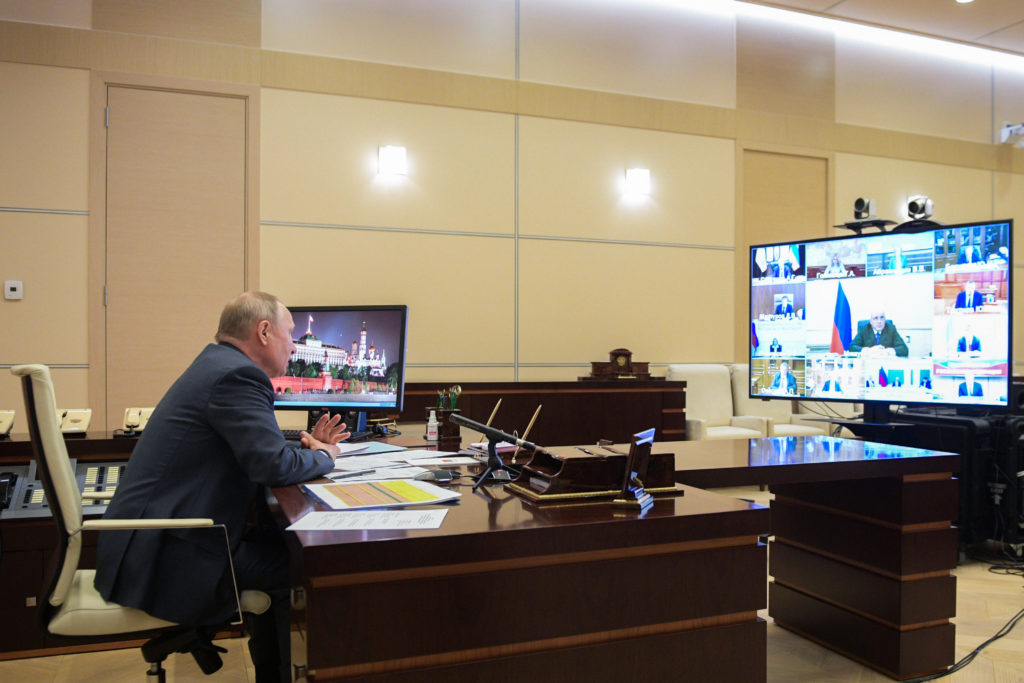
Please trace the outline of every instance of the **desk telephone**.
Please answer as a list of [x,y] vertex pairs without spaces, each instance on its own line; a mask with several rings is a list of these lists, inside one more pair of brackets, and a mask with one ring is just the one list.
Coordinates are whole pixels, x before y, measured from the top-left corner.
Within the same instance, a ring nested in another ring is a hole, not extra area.
[[7,436],[11,430],[15,414],[15,410],[0,410],[0,438],[3,438]]
[[124,425],[125,432],[134,432],[138,433],[144,430],[152,413],[155,408],[149,407],[144,408],[136,407],[131,407],[125,410]]
[[91,419],[92,409],[70,409],[63,411],[58,411],[61,415],[60,426],[61,431],[66,435],[75,434],[85,434],[88,429]]

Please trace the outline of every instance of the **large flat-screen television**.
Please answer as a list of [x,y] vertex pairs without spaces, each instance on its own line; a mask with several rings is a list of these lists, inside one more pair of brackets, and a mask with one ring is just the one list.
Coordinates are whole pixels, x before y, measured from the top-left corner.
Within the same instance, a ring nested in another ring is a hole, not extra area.
[[890,404],[919,404],[1006,408],[1012,373],[1012,219],[950,225],[930,224],[897,231],[751,246],[750,257],[750,397],[864,402],[866,419],[883,421]]
[[323,412],[353,414],[347,417],[351,429],[363,432],[367,413],[397,413],[401,411],[404,395],[406,340],[408,310],[406,305],[368,305],[364,306],[289,306],[295,325],[293,339],[296,349],[291,357],[285,375],[270,378],[275,394],[274,409],[310,411],[310,425]]

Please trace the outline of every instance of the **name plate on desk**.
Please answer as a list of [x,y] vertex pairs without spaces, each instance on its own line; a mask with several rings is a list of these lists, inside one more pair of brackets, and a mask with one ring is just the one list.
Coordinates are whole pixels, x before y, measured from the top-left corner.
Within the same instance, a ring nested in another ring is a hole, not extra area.
[[[627,464],[627,454],[602,455],[566,453],[562,454],[537,451],[529,463],[523,467],[520,475],[505,488],[533,501],[564,501],[578,499],[604,498],[613,499],[621,493]],[[676,485],[674,478],[674,453],[651,454],[646,479],[644,483],[647,492],[653,494],[681,494],[682,490]]]

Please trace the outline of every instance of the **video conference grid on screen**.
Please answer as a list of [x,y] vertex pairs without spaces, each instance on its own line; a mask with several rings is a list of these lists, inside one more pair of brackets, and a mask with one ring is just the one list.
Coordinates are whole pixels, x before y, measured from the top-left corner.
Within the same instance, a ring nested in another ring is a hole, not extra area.
[[289,361],[285,375],[270,379],[275,393],[274,408],[338,408],[357,410],[401,407],[403,381],[405,334],[407,311],[405,306],[381,307],[289,308],[295,324],[293,339],[296,349]]
[[923,232],[871,235],[751,247],[751,396],[786,396],[898,403],[940,403],[1006,406],[1010,372],[1010,292],[1012,220],[931,228]]

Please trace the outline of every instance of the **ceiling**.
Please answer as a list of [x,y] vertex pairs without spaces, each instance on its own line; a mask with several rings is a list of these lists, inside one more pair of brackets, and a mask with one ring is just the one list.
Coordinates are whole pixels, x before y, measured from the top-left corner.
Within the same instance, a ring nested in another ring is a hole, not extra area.
[[968,4],[960,4],[953,0],[772,0],[768,2],[752,0],[758,4],[795,9],[834,18],[843,19],[959,41],[998,49],[1024,55],[1024,0],[976,0]]

